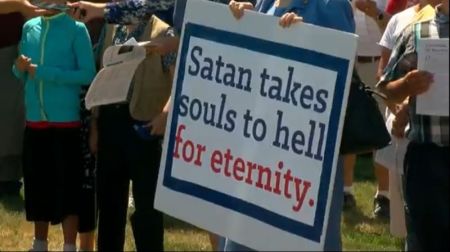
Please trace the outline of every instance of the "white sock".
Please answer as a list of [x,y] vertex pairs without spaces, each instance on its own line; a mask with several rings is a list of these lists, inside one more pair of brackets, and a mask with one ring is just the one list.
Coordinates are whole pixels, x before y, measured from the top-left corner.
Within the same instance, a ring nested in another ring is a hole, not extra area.
[[352,194],[353,193],[352,190],[352,186],[344,186],[344,193]]
[[375,196],[375,198],[380,195],[380,196],[384,196],[385,198],[389,199],[389,191],[378,191],[377,189],[377,192]]
[[75,244],[64,244],[63,249],[63,251],[74,251],[76,252],[77,250],[77,249]]
[[48,251],[48,244],[47,240],[42,240],[34,239],[31,251]]

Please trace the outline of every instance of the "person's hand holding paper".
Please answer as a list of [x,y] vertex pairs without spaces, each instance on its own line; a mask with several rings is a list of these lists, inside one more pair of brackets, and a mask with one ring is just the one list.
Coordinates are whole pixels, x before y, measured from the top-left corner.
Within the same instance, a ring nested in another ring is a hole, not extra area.
[[179,42],[179,38],[177,37],[161,37],[154,39],[151,41],[144,42],[140,42],[139,45],[145,47],[147,54],[156,53],[161,54],[159,55],[164,55],[175,52],[178,50]]
[[418,69],[421,70],[430,72],[433,76],[434,80],[428,91],[421,95],[417,96],[417,113],[420,114],[438,116],[449,116],[449,39],[420,39],[418,45]]

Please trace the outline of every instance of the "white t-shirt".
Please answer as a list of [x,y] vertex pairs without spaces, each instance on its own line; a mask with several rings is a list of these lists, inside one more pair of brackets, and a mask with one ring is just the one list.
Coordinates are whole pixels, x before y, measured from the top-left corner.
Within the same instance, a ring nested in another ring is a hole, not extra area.
[[[353,5],[354,15],[356,27],[356,34],[359,36],[357,54],[359,56],[370,56],[374,57],[376,56],[380,56],[381,52],[379,45],[377,44],[380,39],[382,35],[378,26],[374,20],[371,17],[367,16],[362,12],[356,8],[354,4]],[[379,10],[384,10],[386,5],[387,0],[375,0],[375,1]]]
[[384,33],[379,43],[379,45],[388,49],[392,50],[394,47],[397,40],[403,31],[407,26],[411,24],[412,20],[416,14],[414,6],[409,8],[392,16],[392,17],[388,23]]
[[[408,138],[398,139],[394,136],[392,136],[392,143],[388,146],[376,152],[375,161],[376,163],[380,164],[389,169],[393,169],[400,174],[403,174],[403,162],[409,142]],[[379,45],[388,49],[393,50],[397,40],[406,27],[411,24],[416,12],[413,6],[392,16],[379,43]],[[386,126],[391,133],[392,123],[395,117],[390,111],[389,109],[386,109]]]

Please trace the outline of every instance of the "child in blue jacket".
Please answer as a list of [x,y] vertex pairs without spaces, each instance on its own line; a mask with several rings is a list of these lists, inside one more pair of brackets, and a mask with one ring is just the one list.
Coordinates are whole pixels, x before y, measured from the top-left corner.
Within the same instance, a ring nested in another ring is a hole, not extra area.
[[[23,165],[24,175],[26,219],[34,222],[35,234],[32,251],[48,251],[47,240],[49,223],[56,224],[62,222],[64,237],[64,251],[75,251],[78,220],[78,200],[80,192],[79,172],[81,172],[80,105],[79,98],[82,85],[89,85],[95,76],[95,64],[90,39],[85,25],[75,21],[63,12],[53,11],[51,15],[32,19],[25,23],[19,47],[19,55],[13,67],[14,74],[25,83],[26,126],[24,140],[24,161]],[[50,0],[56,2],[62,0]]]

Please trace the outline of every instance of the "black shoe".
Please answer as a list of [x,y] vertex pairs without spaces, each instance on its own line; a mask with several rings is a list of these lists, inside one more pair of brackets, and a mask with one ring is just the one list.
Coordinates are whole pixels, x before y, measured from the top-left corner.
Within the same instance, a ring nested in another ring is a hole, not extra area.
[[356,201],[352,193],[348,193],[344,192],[344,210],[347,210],[352,209],[356,207]]
[[378,195],[374,200],[374,211],[373,211],[375,218],[382,219],[389,219],[390,217],[390,200],[387,198],[381,195]]

